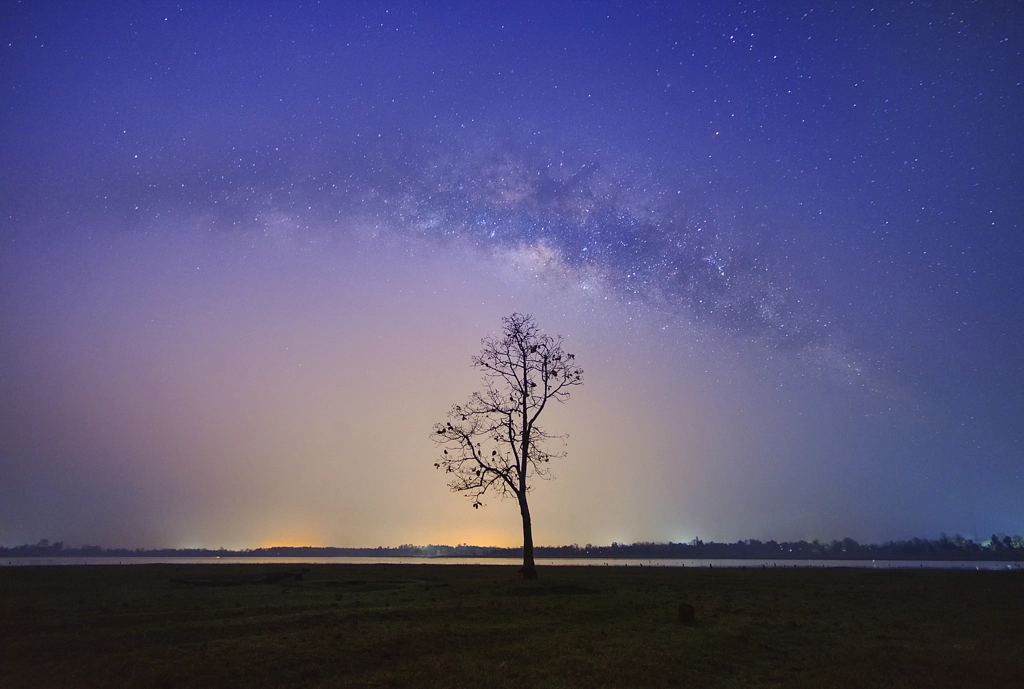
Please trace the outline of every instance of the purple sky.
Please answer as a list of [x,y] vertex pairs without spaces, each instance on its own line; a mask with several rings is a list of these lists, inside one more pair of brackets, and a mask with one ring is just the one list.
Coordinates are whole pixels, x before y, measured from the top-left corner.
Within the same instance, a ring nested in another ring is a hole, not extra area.
[[521,536],[516,505],[494,499],[477,512],[434,469],[430,426],[479,385],[469,359],[512,311],[529,313],[577,355],[587,377],[568,404],[545,413],[549,430],[568,433],[567,455],[532,495],[535,540],[540,544],[853,537],[862,540],[1024,532],[1024,14],[1014,3],[828,4],[817,3],[501,4],[98,3],[8,2],[0,14],[0,545],[49,540],[131,547],[472,543],[514,546]]

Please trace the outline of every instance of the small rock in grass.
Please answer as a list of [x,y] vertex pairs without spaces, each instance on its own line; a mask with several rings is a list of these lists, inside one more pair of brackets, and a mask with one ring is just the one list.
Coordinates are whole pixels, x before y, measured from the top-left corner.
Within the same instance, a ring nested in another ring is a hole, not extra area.
[[685,602],[679,604],[678,613],[678,621],[685,624],[692,624],[695,620],[695,610],[693,606]]

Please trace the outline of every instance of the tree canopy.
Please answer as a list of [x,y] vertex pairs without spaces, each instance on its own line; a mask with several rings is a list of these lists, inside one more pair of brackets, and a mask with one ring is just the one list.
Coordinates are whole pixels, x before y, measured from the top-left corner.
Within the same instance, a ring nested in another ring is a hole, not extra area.
[[574,355],[563,350],[561,337],[552,337],[540,331],[532,316],[514,313],[504,319],[501,336],[484,338],[482,351],[471,363],[483,372],[483,389],[473,393],[465,404],[452,406],[446,421],[435,425],[433,437],[442,448],[442,454],[434,466],[451,475],[449,487],[468,496],[476,509],[483,505],[482,498],[489,491],[504,497],[514,497],[519,503],[524,532],[524,577],[534,578],[536,573],[533,557],[532,526],[527,497],[535,478],[550,478],[550,461],[565,454],[547,449],[548,442],[563,437],[550,434],[537,423],[548,402],[563,402],[569,399],[571,388],[583,384],[583,371],[576,363]]

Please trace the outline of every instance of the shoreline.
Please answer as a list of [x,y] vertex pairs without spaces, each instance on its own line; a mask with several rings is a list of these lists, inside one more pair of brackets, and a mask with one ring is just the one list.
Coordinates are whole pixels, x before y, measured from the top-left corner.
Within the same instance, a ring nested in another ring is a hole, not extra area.
[[[536,558],[537,567],[613,567],[714,569],[902,569],[1016,571],[1024,571],[1024,562],[1007,560],[836,559],[795,558]],[[460,557],[435,556],[431,557],[386,556],[372,557],[346,556],[309,557],[280,555],[272,556],[127,556],[103,555],[99,556],[5,557],[0,560],[0,567],[52,566],[169,565],[259,565],[292,564],[355,565],[484,566],[522,566],[521,558],[492,556]]]

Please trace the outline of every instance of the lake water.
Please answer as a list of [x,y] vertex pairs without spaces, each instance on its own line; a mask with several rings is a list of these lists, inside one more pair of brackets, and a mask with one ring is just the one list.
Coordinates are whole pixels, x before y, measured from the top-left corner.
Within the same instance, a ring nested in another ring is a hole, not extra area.
[[[719,568],[846,568],[907,569],[911,568],[973,570],[1011,570],[1024,571],[1023,563],[986,561],[834,560],[685,559],[536,558],[537,566],[576,566]],[[0,566],[189,564],[264,564],[268,565],[359,564],[466,565],[490,565],[521,566],[522,560],[517,558],[420,557],[217,557],[16,557],[0,560]]]

